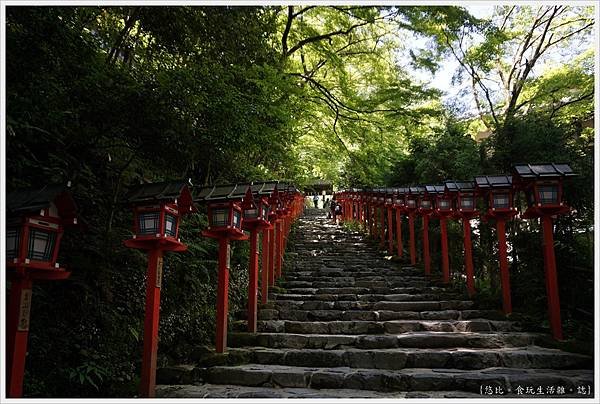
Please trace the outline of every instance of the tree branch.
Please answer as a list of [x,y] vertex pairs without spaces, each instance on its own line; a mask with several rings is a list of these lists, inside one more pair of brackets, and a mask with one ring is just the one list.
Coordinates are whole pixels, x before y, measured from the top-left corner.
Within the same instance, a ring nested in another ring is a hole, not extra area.
[[341,30],[330,32],[326,34],[322,34],[303,39],[285,53],[284,56],[288,57],[295,52],[300,49],[304,46],[308,44],[320,41],[326,39],[330,39],[336,36],[341,35],[347,35],[355,29],[366,25],[370,22],[363,22],[361,23],[355,24],[350,27],[346,30]]
[[585,94],[578,98],[564,102],[563,102],[553,109],[551,114],[550,115],[550,119],[552,119],[559,110],[566,106],[582,101],[586,99],[592,99],[594,95],[594,94],[593,90],[592,92]]

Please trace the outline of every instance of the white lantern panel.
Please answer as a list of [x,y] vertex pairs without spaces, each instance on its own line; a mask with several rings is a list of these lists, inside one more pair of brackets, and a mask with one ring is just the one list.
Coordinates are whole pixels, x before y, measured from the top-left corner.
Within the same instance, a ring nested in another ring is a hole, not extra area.
[[502,193],[498,194],[494,194],[493,197],[493,207],[499,209],[508,208],[510,207],[509,200],[509,194],[507,193]]
[[6,233],[6,258],[11,260],[17,257],[19,253],[20,235],[21,229],[17,227],[7,228]]
[[53,253],[56,239],[56,233],[32,228],[29,233],[28,255],[27,258],[40,261],[50,261]]
[[558,204],[558,185],[543,185],[538,187],[538,194],[539,202],[543,205]]
[[211,219],[211,223],[210,223],[212,227],[224,227],[229,225],[229,208],[225,208],[221,209],[213,209],[212,212]]
[[164,226],[165,224],[164,234],[167,236],[175,237],[176,236],[177,228],[177,217],[173,215],[169,214],[165,214],[165,221]]
[[138,219],[138,228],[139,234],[151,234],[153,235],[159,233],[158,228],[159,230],[159,212],[151,212],[147,213],[143,213],[139,214]]
[[233,226],[237,228],[241,228],[241,213],[238,211],[234,210],[233,213]]

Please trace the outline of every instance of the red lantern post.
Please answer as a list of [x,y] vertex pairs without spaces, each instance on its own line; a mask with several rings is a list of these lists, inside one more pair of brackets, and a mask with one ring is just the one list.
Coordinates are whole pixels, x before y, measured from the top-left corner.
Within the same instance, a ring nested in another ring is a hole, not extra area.
[[[243,215],[242,228],[250,232],[250,247],[249,270],[248,301],[248,314],[247,318],[248,324],[248,332],[257,332],[257,309],[258,287],[258,261],[259,257],[258,242],[258,233],[271,226],[268,221],[269,207],[266,198],[258,197],[258,193],[262,190],[263,184],[249,186],[242,201],[241,206]],[[258,198],[254,199],[253,192],[256,192]]]
[[443,282],[447,284],[450,280],[450,273],[448,251],[447,222],[447,218],[453,215],[452,199],[449,196],[445,195],[445,189],[444,185],[434,185],[433,190],[436,195],[434,216],[440,219],[441,243],[442,275]]
[[499,176],[479,176],[475,178],[477,189],[487,202],[488,210],[483,220],[495,219],[498,238],[499,264],[503,303],[503,311],[506,315],[512,312],[511,294],[510,285],[510,277],[508,263],[505,223],[517,214],[517,209],[513,205],[513,194],[512,179],[510,176],[503,175]]
[[372,191],[369,195],[367,206],[368,213],[369,231],[369,235],[374,238],[375,236],[375,222],[376,216],[375,211],[376,211],[375,207],[377,202],[377,198],[376,194]]
[[393,241],[393,223],[394,191],[391,187],[386,189],[385,203],[385,207],[387,211],[387,234],[388,238],[387,242],[388,246],[388,252],[391,256],[394,250]]
[[144,397],[154,397],[158,343],[160,293],[162,282],[163,258],[164,252],[169,251],[179,252],[187,250],[187,246],[180,242],[179,235],[179,227],[181,216],[195,211],[191,194],[186,182],[179,181],[145,184],[134,187],[127,196],[127,202],[134,207],[134,233],[133,238],[123,242],[129,248],[147,250],[148,258],[146,285],[146,297],[141,380],[140,385],[140,394]]
[[378,234],[380,241],[379,246],[382,251],[385,247],[386,242],[385,239],[385,233],[386,229],[385,222],[385,198],[384,189],[379,189],[378,193],[377,204],[378,212],[379,216],[378,225]]
[[562,331],[558,285],[553,237],[553,216],[568,213],[571,209],[563,202],[562,193],[562,186],[563,178],[574,176],[574,172],[568,164],[560,163],[546,163],[542,164],[523,164],[515,165],[513,169],[513,181],[517,187],[525,192],[527,198],[528,208],[522,216],[527,219],[541,217],[544,241],[544,258],[546,285],[550,325],[553,337],[558,340],[562,340]]
[[429,241],[429,218],[433,211],[433,198],[431,193],[433,190],[432,186],[426,186],[424,187],[419,187],[418,214],[422,217],[423,225],[423,256],[425,275],[431,275],[431,265]]
[[397,252],[397,256],[401,259],[403,255],[402,234],[402,215],[405,211],[405,205],[404,198],[405,188],[397,188],[394,197],[394,204],[396,220],[396,232]]
[[478,216],[478,212],[476,211],[474,182],[466,182],[446,181],[445,185],[447,193],[451,195],[455,204],[453,217],[457,219],[462,219],[463,225],[463,239],[465,267],[467,290],[470,296],[474,295],[475,291],[473,262],[472,253],[471,231],[470,220]]
[[202,232],[203,236],[217,239],[219,244],[217,302],[216,337],[215,348],[218,353],[223,353],[227,345],[228,303],[228,293],[230,258],[230,240],[245,240],[249,238],[242,232],[242,213],[239,201],[244,194],[236,193],[236,184],[206,188],[201,191],[197,199],[208,203],[208,229]]
[[410,187],[407,194],[406,199],[406,203],[405,208],[408,213],[409,223],[409,241],[410,255],[411,265],[416,265],[416,246],[414,224],[414,218],[418,208],[417,202],[419,189],[416,187]]
[[11,283],[10,293],[7,310],[6,337],[6,397],[17,398],[22,397],[25,363],[27,348],[33,280],[62,280],[68,278],[71,273],[60,267],[57,262],[60,243],[65,226],[76,225],[77,221],[75,216],[76,206],[66,187],[59,185],[49,185],[42,188],[16,191],[6,195],[7,217],[6,240],[7,276]]

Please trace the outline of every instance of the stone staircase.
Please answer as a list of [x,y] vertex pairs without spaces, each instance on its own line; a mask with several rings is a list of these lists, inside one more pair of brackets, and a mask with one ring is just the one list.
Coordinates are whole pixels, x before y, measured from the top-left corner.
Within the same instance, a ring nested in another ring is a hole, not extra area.
[[246,325],[243,320],[235,322],[229,336],[229,351],[225,354],[216,354],[207,350],[198,352],[190,364],[159,369],[157,397],[298,398],[307,397],[316,398],[505,397],[540,398],[540,391],[546,397],[592,397],[581,393],[593,391],[593,357],[544,347],[547,335],[522,331],[498,311],[480,310],[461,294],[425,277],[421,269],[400,265],[387,259],[359,233],[348,232],[328,222],[321,211],[313,210],[300,219],[287,255],[287,272],[259,313],[259,334],[243,332]]

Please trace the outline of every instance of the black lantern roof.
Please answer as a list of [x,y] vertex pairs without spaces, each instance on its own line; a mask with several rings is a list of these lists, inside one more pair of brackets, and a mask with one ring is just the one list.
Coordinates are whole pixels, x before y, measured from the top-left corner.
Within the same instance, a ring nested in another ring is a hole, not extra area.
[[417,186],[418,192],[417,192],[419,196],[424,196],[426,193],[426,186]]
[[274,190],[279,188],[278,182],[276,181],[269,181],[264,183],[259,194],[264,195],[270,195],[272,194]]
[[443,185],[425,185],[425,194],[428,195],[441,195],[445,193],[445,186]]
[[477,188],[482,189],[491,189],[512,188],[512,177],[507,175],[499,175],[497,176],[479,176],[475,177],[475,181]]
[[441,195],[445,193],[445,186],[443,185],[426,185],[426,193],[428,194],[437,195]]
[[542,178],[555,178],[572,176],[576,175],[568,164],[564,163],[540,163],[536,164],[518,164],[513,166],[514,173],[522,179],[526,179],[531,178],[535,179]]
[[197,195],[196,198],[197,201],[215,201],[234,200],[241,199],[244,197],[247,190],[250,185],[246,183],[247,184],[234,184],[216,185],[202,188]]
[[404,195],[409,193],[409,188],[405,187],[398,187],[400,188],[396,188],[397,192],[400,194]]
[[47,185],[41,188],[31,188],[14,191],[6,195],[6,204],[7,216],[20,216],[39,211],[50,207],[52,203],[57,207],[60,217],[64,219],[74,219],[76,216],[76,205],[69,191],[69,185],[53,184]]
[[415,186],[406,188],[408,190],[407,194],[413,194],[418,195],[420,192],[420,190],[418,186]]
[[446,181],[445,184],[445,190],[448,192],[473,192],[475,189],[475,183],[471,181]]
[[140,184],[132,187],[125,197],[126,202],[130,204],[151,203],[165,201],[173,201],[177,200],[178,205],[183,213],[194,212],[197,210],[193,205],[192,196],[189,187],[189,181],[167,181],[164,182]]

